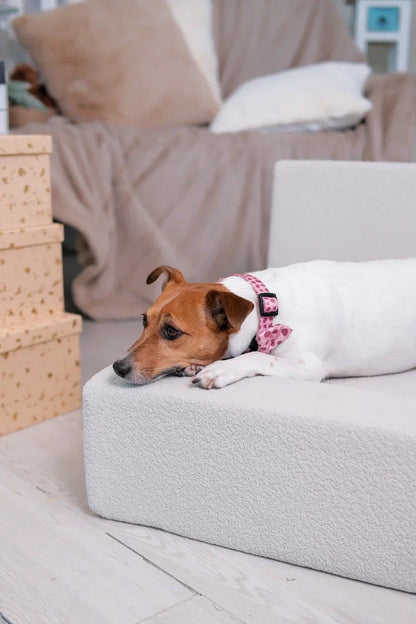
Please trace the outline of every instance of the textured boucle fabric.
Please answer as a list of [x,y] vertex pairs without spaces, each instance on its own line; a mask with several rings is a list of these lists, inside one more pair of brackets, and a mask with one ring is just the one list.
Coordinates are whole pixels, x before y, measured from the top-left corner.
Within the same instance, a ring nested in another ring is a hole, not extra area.
[[185,378],[170,378],[142,387],[127,385],[107,367],[88,382],[84,389],[85,468],[89,506],[96,513],[109,518],[162,528],[188,537],[401,590],[416,592],[416,398],[334,385],[256,377],[219,390],[202,391]]

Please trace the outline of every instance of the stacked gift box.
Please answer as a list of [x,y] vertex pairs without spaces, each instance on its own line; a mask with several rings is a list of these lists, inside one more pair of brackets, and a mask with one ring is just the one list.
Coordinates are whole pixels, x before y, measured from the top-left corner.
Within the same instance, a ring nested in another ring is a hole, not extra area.
[[47,136],[0,135],[0,435],[14,431],[79,407],[81,393],[79,339],[81,328],[81,317],[64,312],[61,243],[63,239],[63,226],[52,222],[50,179],[51,138]]

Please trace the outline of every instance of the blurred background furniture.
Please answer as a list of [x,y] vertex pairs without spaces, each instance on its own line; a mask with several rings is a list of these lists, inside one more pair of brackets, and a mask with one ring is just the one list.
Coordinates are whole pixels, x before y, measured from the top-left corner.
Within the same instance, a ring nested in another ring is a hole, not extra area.
[[[263,268],[266,264],[274,162],[284,159],[383,160],[407,161],[412,158],[416,112],[416,77],[406,73],[370,77],[366,90],[373,107],[363,123],[346,131],[307,133],[268,133],[257,131],[215,136],[205,127],[188,127],[159,129],[117,128],[98,122],[72,124],[62,117],[53,117],[48,123],[25,126],[23,132],[48,133],[53,137],[52,178],[55,217],[81,234],[79,259],[84,268],[71,285],[75,303],[85,313],[94,318],[119,318],[135,316],[149,305],[157,291],[144,285],[146,276],[158,264],[178,265],[189,280],[215,279],[225,274]],[[224,99],[241,84],[254,77],[326,60],[362,62],[363,56],[354,43],[332,0],[302,1],[260,0],[253,5],[242,0],[214,0],[214,29],[222,93]]]
[[385,66],[385,71],[407,71],[409,62],[412,9],[413,0],[357,0],[355,16],[355,40],[358,46],[371,60],[377,51],[380,56],[384,50]]
[[18,14],[18,8],[12,3],[7,0],[0,0],[0,61],[4,61],[6,68],[6,75],[11,69],[11,65],[13,62],[9,49],[10,31],[10,20]]

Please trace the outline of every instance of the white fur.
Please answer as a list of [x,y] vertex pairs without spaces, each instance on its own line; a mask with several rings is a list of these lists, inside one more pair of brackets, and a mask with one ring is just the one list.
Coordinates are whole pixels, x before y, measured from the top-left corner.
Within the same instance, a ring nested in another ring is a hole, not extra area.
[[[402,260],[391,260],[356,263],[342,263],[322,260],[252,273],[266,284],[269,291],[278,294],[279,314],[275,319],[275,323],[284,323],[293,329],[291,337],[268,355],[258,352],[244,353],[257,331],[259,317],[257,304],[237,333],[230,336],[229,347],[224,359],[209,365],[196,375],[194,382],[205,388],[222,387],[246,377],[257,375],[272,375],[280,377],[318,381],[330,377],[367,376],[399,372],[416,367],[416,258]],[[251,286],[241,278],[232,276],[222,282],[230,291],[254,302],[256,297]]]

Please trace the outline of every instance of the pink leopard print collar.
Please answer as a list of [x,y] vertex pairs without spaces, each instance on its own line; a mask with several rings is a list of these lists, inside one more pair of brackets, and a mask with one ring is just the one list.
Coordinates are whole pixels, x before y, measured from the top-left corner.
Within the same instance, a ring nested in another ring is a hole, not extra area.
[[[249,282],[256,294],[258,302],[260,317],[258,330],[255,338],[250,345],[249,350],[256,350],[268,354],[277,346],[284,342],[292,334],[292,329],[286,325],[273,323],[273,318],[278,315],[278,302],[276,294],[268,292],[266,287],[262,281],[256,277],[250,274],[234,274],[234,276],[239,277]],[[257,349],[255,347],[254,341],[257,345]]]

